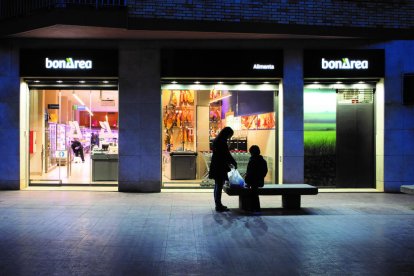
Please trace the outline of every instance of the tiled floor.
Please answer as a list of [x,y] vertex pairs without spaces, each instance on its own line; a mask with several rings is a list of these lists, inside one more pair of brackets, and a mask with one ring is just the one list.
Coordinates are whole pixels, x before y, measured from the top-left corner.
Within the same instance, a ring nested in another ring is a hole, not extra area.
[[262,197],[261,202],[264,209],[261,216],[245,214],[237,210],[237,198],[223,195],[223,201],[231,208],[231,212],[217,213],[213,210],[212,193],[170,192],[143,194],[89,191],[4,191],[0,192],[0,275],[260,275],[414,275],[414,196],[405,194],[363,193],[322,193],[316,196],[303,196],[302,201],[303,209],[299,211],[287,211],[280,208],[281,197]]

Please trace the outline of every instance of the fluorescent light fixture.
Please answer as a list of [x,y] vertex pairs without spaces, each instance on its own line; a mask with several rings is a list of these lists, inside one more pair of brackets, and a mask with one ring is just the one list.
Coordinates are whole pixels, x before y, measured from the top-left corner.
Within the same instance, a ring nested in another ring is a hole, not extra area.
[[74,92],[73,95],[76,99],[81,105],[85,105],[85,104]]
[[92,116],[94,115],[91,111],[87,106],[85,106],[85,110]]
[[213,103],[224,99],[233,96],[230,94],[228,95],[222,96],[211,100],[209,103]]

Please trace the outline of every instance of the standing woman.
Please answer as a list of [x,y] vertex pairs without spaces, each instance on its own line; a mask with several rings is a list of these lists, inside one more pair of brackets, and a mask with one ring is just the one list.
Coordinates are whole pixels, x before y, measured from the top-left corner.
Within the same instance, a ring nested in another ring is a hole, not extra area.
[[214,195],[215,206],[215,210],[219,212],[228,211],[229,209],[221,203],[222,190],[224,183],[228,178],[227,174],[230,170],[230,164],[237,168],[237,164],[236,162],[230,153],[227,143],[228,139],[229,139],[233,136],[234,132],[230,127],[224,127],[220,132],[214,140],[213,142],[212,149],[213,150],[209,173],[209,178],[215,180]]

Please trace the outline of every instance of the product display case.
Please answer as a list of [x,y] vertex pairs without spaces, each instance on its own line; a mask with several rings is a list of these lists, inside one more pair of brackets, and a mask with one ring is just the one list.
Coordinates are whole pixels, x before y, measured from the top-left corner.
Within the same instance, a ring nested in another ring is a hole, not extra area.
[[45,173],[47,173],[53,169],[56,165],[56,160],[55,156],[56,150],[56,128],[57,128],[55,123],[48,123],[48,125],[46,129],[45,130],[45,136],[46,142],[45,140],[46,145],[45,158]]
[[55,153],[56,163],[58,166],[62,166],[66,165],[67,157],[67,150],[66,143],[67,145],[66,136],[66,125],[64,124],[56,124],[56,149]]

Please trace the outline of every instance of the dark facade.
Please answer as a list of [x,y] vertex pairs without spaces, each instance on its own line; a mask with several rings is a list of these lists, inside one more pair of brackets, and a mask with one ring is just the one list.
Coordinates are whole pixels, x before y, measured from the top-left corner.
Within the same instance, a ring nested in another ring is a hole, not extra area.
[[21,111],[19,58],[21,49],[115,49],[119,56],[118,72],[119,86],[120,140],[122,144],[119,150],[119,191],[158,192],[161,188],[161,142],[160,113],[161,61],[162,49],[247,49],[259,51],[263,49],[283,51],[283,89],[279,103],[282,129],[279,141],[279,183],[304,183],[304,124],[303,105],[305,80],[304,71],[305,52],[311,50],[382,50],[384,54],[384,76],[378,76],[377,98],[375,109],[375,180],[377,190],[391,192],[399,191],[401,185],[414,183],[414,175],[411,169],[414,164],[414,105],[404,105],[402,99],[402,74],[414,73],[414,45],[413,36],[414,1],[325,1],[268,1],[214,1],[207,4],[196,1],[168,1],[157,3],[150,1],[107,1],[108,5],[74,5],[69,1],[46,1],[49,5],[22,8],[15,12],[2,1],[1,8],[2,42],[0,58],[0,85],[1,111],[0,131],[1,137],[8,137],[1,145],[1,151],[8,156],[8,161],[0,164],[0,189],[20,189],[26,186],[24,159],[22,160],[21,145],[25,130],[20,120]]

